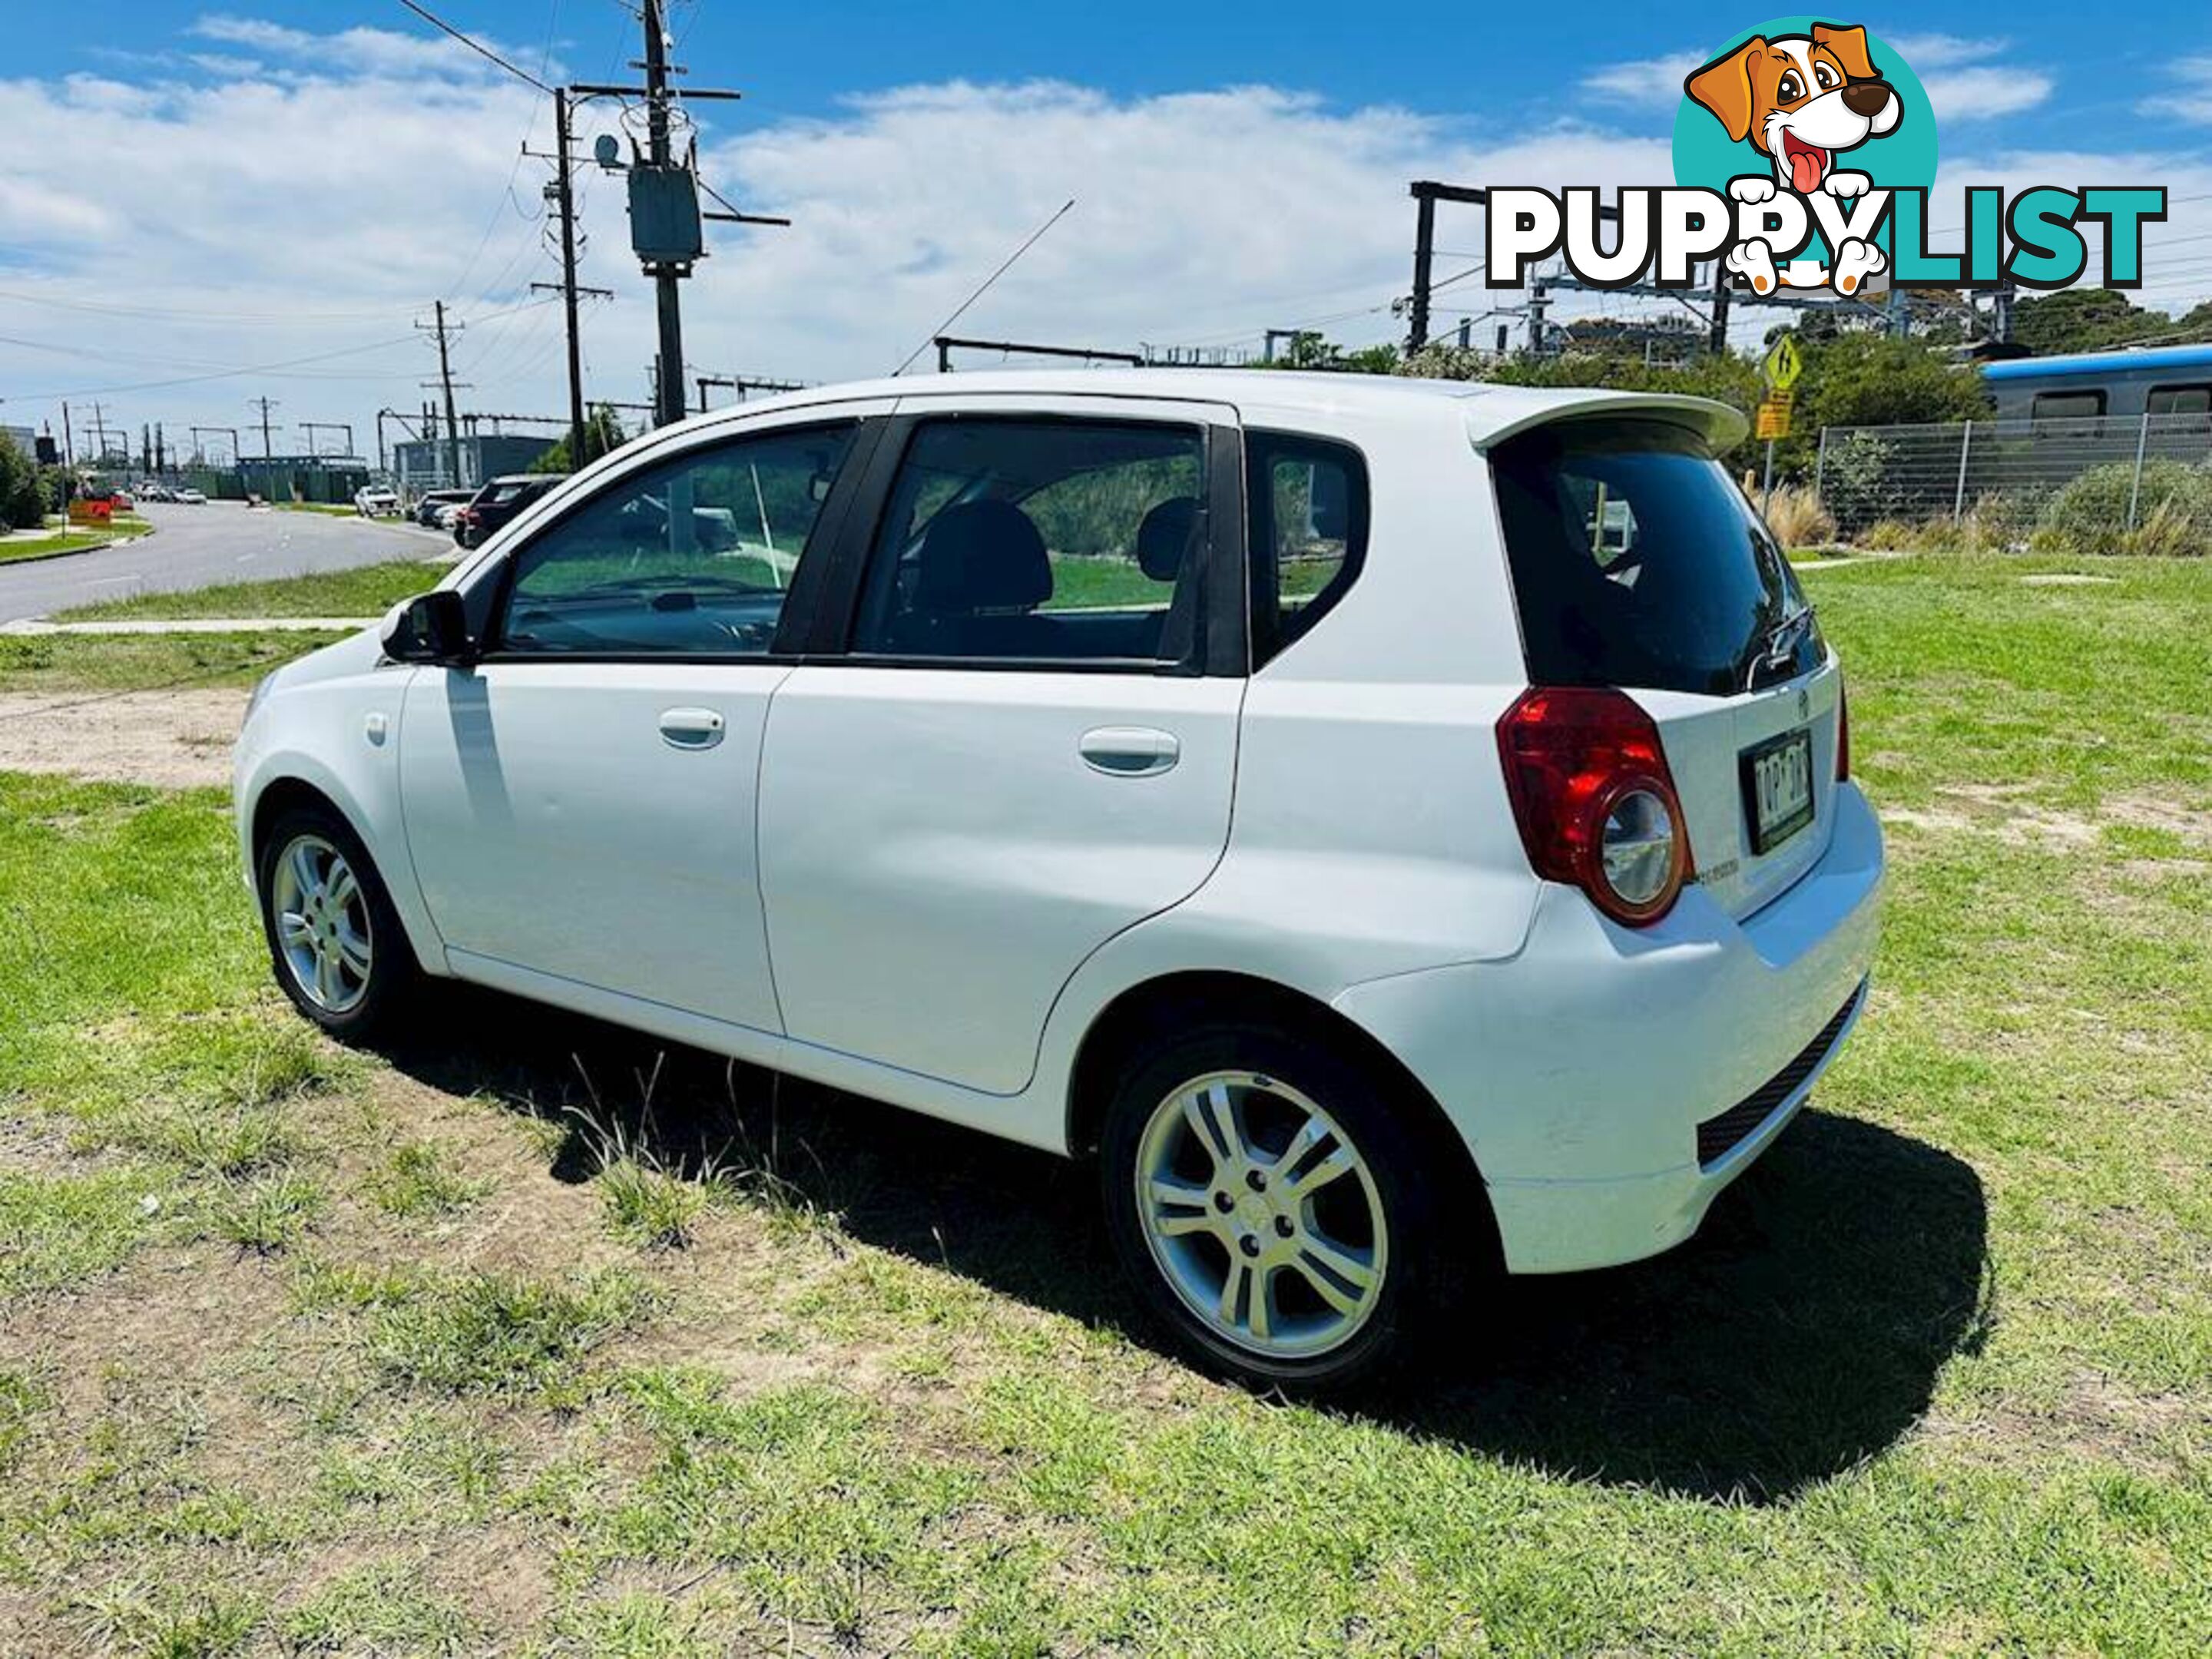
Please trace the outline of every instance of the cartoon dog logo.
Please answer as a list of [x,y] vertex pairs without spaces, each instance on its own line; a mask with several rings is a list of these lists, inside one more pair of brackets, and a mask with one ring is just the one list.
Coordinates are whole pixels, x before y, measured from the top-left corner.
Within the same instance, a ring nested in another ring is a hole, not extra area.
[[[1728,192],[1737,201],[1753,204],[1770,200],[1780,186],[1808,197],[1819,190],[1845,200],[1863,194],[1873,182],[1866,173],[1838,168],[1837,155],[1896,130],[1902,115],[1902,102],[1871,60],[1863,27],[1815,22],[1808,36],[1753,37],[1686,77],[1685,94],[1715,117],[1735,142],[1747,142],[1771,160],[1772,173],[1741,175],[1730,180]],[[1888,263],[1879,246],[1854,237],[1836,249],[1832,280],[1838,292],[1851,294]],[[1769,245],[1747,239],[1730,250],[1725,263],[1764,295],[1778,285]]]

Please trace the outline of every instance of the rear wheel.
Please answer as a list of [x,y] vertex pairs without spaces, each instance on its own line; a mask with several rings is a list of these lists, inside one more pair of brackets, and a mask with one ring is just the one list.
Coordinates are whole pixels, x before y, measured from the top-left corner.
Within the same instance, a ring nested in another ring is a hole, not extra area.
[[258,863],[258,885],[264,931],[278,982],[303,1014],[331,1035],[350,1040],[367,1036],[384,1021],[415,985],[420,971],[384,885],[357,836],[338,814],[327,807],[304,805],[283,813],[263,840]]
[[1326,1394],[1371,1380],[1393,1367],[1440,1323],[1450,1291],[1484,1255],[1478,1242],[1454,1239],[1437,1224],[1441,1161],[1423,1156],[1407,1103],[1333,1052],[1273,1026],[1224,1026],[1170,1039],[1139,1054],[1125,1070],[1103,1125],[1101,1181],[1115,1247],[1150,1310],[1200,1363],[1259,1386]]

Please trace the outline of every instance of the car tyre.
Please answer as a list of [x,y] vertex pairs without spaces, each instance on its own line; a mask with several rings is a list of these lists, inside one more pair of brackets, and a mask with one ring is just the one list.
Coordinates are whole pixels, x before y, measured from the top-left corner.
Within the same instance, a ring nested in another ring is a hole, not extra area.
[[1099,1170],[1108,1226],[1117,1254],[1147,1311],[1181,1351],[1207,1370],[1260,1389],[1305,1397],[1332,1395],[1380,1383],[1442,1335],[1468,1285],[1495,1260],[1494,1231],[1478,1190],[1479,1230],[1446,1224],[1465,1160],[1436,1156],[1421,1115],[1427,1107],[1327,1047],[1272,1024],[1233,1024],[1190,1031],[1142,1044],[1121,1068],[1102,1124]]
[[301,1012],[324,1031],[344,1042],[363,1041],[385,1026],[416,991],[422,973],[387,890],[365,848],[345,819],[331,807],[310,805],[288,809],[271,824],[258,851],[257,872],[262,924],[277,981]]

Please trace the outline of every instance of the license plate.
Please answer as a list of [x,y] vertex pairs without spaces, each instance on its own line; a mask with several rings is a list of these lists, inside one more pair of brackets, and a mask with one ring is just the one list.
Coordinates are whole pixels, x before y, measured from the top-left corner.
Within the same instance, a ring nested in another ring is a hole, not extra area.
[[1811,734],[1808,729],[1800,729],[1745,750],[1741,756],[1741,771],[1753,855],[1763,855],[1809,824],[1814,817]]

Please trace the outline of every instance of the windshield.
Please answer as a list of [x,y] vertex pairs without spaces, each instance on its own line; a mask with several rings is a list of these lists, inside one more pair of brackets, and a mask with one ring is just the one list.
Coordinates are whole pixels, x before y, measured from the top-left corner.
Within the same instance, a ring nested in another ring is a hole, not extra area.
[[1799,583],[1770,532],[1694,433],[1661,420],[1612,418],[1557,422],[1507,441],[1491,458],[1530,677],[1538,684],[1612,686],[1728,695],[1806,672],[1825,659],[1825,647]]

